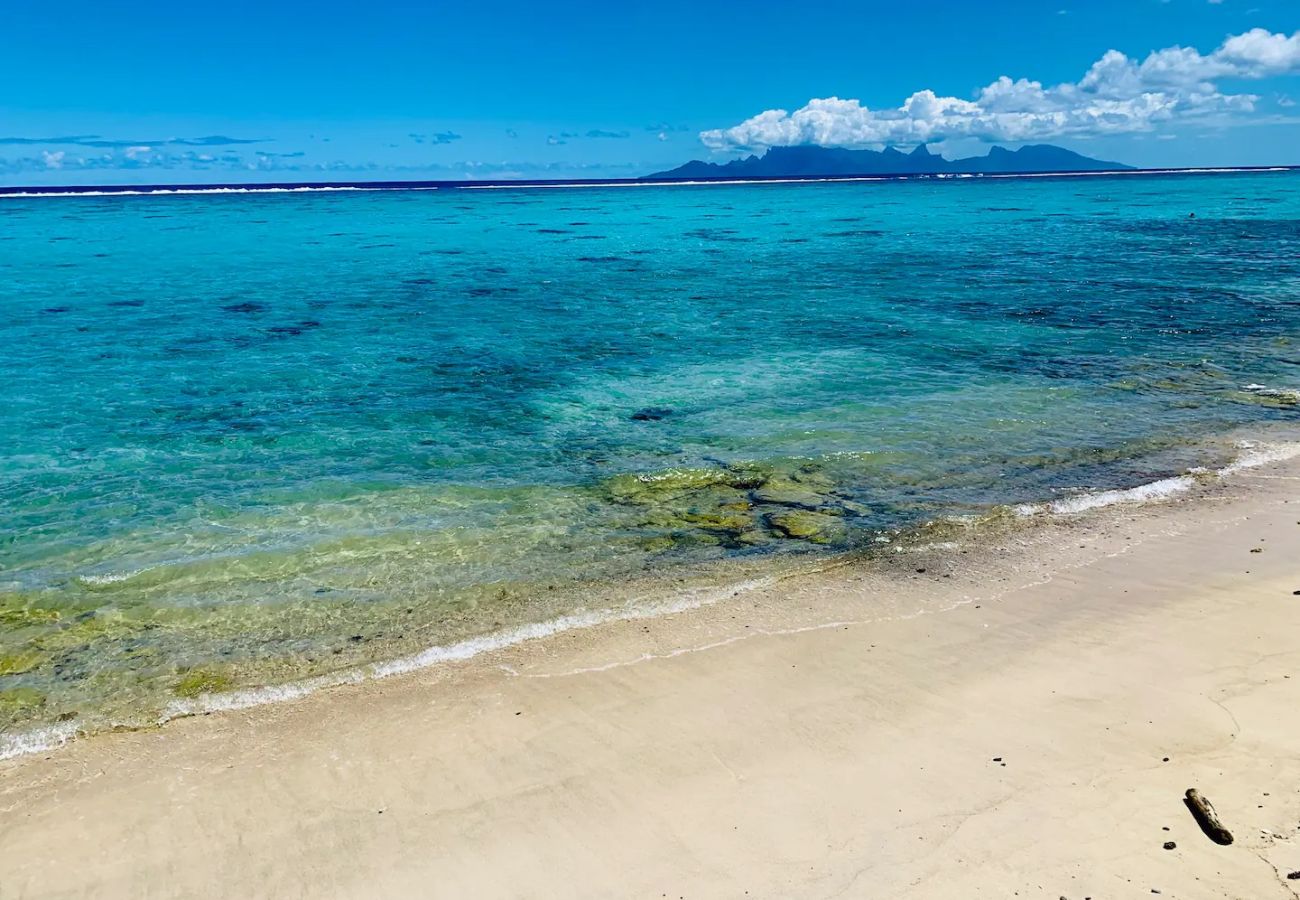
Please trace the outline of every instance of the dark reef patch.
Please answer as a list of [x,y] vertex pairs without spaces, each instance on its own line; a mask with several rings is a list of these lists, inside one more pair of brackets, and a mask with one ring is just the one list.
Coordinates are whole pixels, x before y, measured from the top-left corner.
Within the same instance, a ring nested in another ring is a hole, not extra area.
[[227,312],[245,314],[251,314],[266,311],[269,307],[265,304],[254,301],[246,301],[222,306],[222,309]]

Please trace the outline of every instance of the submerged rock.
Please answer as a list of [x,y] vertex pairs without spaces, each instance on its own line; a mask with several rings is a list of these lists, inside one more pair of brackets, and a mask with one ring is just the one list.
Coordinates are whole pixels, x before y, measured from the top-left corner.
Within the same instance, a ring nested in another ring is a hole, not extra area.
[[1261,384],[1249,384],[1233,397],[1240,402],[1252,403],[1263,406],[1277,408],[1293,408],[1300,404],[1300,390],[1272,388]]
[[788,479],[773,479],[753,492],[754,503],[793,507],[808,510],[817,510],[826,505],[829,499],[825,494],[810,490],[808,486]]
[[872,511],[868,506],[849,500],[839,499],[836,504],[837,508],[846,515],[853,517],[866,517],[870,515]]
[[[58,610],[27,605],[21,598],[15,595],[6,596],[0,595],[0,628],[12,632],[22,628],[53,624],[60,620],[61,614]],[[8,602],[11,596],[13,597],[12,604]]]
[[40,708],[46,704],[46,696],[35,688],[17,687],[0,691],[0,717],[13,716]]
[[747,530],[753,523],[753,516],[749,513],[747,505],[743,510],[725,507],[706,509],[694,508],[680,515],[682,520],[706,530],[738,533]]
[[802,510],[768,514],[767,519],[770,526],[785,537],[809,541],[813,543],[828,543],[843,536],[843,525],[836,517],[822,513]]
[[670,536],[652,536],[639,539],[636,546],[648,553],[656,553],[665,551],[670,549],[674,546],[674,542]]
[[30,671],[38,666],[42,661],[42,656],[34,651],[20,651],[13,653],[0,654],[0,676],[22,674]]
[[665,407],[645,407],[634,412],[630,418],[635,421],[659,421],[673,414],[673,410]]
[[233,681],[227,674],[207,669],[191,669],[172,685],[173,694],[187,698],[195,698],[203,694],[227,691],[233,687]]
[[602,486],[608,498],[617,503],[627,504],[650,505],[679,500],[693,492],[717,486],[746,490],[762,485],[766,479],[765,475],[747,467],[730,468],[701,468],[671,469],[652,474],[628,474],[616,476],[605,481]]
[[651,551],[701,544],[717,544],[739,550],[786,538],[818,543],[834,543],[848,537],[843,518],[868,515],[868,509],[841,496],[832,477],[826,474],[818,463],[795,459],[762,464],[750,463],[724,464],[717,467],[672,469],[650,474],[613,476],[598,487],[608,502],[641,510],[634,526],[662,533],[643,538],[638,544]]

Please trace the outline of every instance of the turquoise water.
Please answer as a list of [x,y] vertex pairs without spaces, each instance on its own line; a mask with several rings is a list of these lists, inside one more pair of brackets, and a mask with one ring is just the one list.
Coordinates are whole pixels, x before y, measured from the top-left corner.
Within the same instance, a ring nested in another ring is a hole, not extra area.
[[1220,435],[1295,419],[1300,362],[1300,173],[1232,175],[678,187],[46,198],[0,200],[0,377],[0,730],[74,718],[89,723],[148,721],[175,698],[321,673],[619,597],[619,586],[723,561],[780,558],[863,547],[923,521],[1087,490],[1131,486],[1229,456]]

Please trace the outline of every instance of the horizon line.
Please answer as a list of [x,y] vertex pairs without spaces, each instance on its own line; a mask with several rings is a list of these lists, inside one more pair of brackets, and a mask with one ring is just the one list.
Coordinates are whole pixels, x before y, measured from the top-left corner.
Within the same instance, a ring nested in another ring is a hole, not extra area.
[[957,181],[976,179],[1100,177],[1251,173],[1300,171],[1300,164],[1290,165],[1157,167],[1132,167],[1102,170],[1064,170],[988,173],[873,173],[828,175],[706,176],[686,179],[649,176],[625,178],[398,180],[244,182],[163,182],[147,184],[51,185],[0,185],[0,198],[27,198],[56,196],[169,195],[315,192],[556,188],[643,186],[692,186],[730,184],[819,183],[926,180]]

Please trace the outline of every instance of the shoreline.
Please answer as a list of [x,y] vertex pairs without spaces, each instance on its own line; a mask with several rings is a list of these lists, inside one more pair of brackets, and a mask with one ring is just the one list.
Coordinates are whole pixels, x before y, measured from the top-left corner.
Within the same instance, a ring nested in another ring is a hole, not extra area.
[[[90,726],[79,718],[0,735],[0,763],[27,755],[57,751],[69,743],[112,732],[158,728],[181,718],[297,701],[323,691],[404,675],[432,667],[461,663],[523,644],[619,623],[659,619],[726,602],[754,591],[776,589],[780,584],[848,566],[889,569],[888,559],[856,549],[822,556],[774,557],[759,561],[721,560],[703,568],[686,566],[672,588],[667,579],[651,580],[616,606],[576,607],[553,618],[524,622],[319,675],[172,700],[154,722]],[[1009,512],[1030,527],[1051,517],[1071,517],[1115,506],[1165,502],[1198,488],[1211,493],[1226,479],[1247,470],[1300,457],[1300,444],[1289,429],[1277,428],[1268,439],[1236,439],[1237,457],[1216,470],[1195,469],[1129,487],[1083,490],[1050,500],[992,508],[976,518],[986,523],[996,521],[1001,513]],[[892,548],[895,553],[915,551],[911,544],[932,529],[952,525],[957,519],[944,517],[911,527]],[[996,534],[973,534],[972,547],[996,539]]]
[[[1300,729],[1287,716],[1299,701],[1300,590],[1300,459],[1269,461],[1163,503],[1112,506],[995,536],[973,553],[917,546],[885,566],[837,565],[708,606],[653,619],[615,621],[492,650],[469,660],[316,693],[295,702],[178,719],[165,728],[103,735],[0,764],[0,884],[16,896],[376,896],[737,896],[1064,896],[1297,896],[1285,873],[1300,868]],[[1232,848],[1210,845],[1185,815],[1180,794],[1200,786],[1238,835]]]

